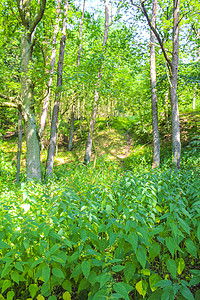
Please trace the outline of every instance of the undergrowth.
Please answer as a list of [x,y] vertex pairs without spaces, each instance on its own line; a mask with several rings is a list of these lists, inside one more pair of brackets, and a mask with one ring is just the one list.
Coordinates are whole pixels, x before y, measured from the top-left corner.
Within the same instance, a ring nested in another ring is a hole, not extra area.
[[121,168],[116,163],[98,159],[94,170],[93,165],[85,166],[79,163],[70,163],[56,168],[52,179],[42,183],[29,182],[16,185],[14,181],[14,170],[5,153],[1,153],[0,170],[1,174],[0,189],[1,194],[0,223],[0,299],[87,299],[91,300],[100,299],[146,299],[151,300],[182,299],[200,299],[200,266],[199,262],[200,250],[200,199],[199,194],[200,178],[198,137],[183,151],[182,170],[171,170],[170,165],[170,154],[164,162],[161,169],[152,171],[148,158],[143,159],[144,153],[133,155],[126,167]]

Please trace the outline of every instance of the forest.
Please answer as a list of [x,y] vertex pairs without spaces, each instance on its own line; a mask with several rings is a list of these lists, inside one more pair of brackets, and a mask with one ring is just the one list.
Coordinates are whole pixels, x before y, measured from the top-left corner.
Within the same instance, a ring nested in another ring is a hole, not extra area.
[[62,300],[106,300],[110,299],[141,300],[200,300],[200,2],[196,0],[1,0],[0,13],[0,300]]

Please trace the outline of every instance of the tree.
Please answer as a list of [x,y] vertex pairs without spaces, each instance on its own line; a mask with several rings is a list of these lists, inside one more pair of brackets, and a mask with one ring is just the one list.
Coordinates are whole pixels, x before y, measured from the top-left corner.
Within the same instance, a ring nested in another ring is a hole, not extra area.
[[[93,136],[96,118],[98,106],[99,95],[99,91],[98,91],[101,78],[101,75],[102,61],[98,72],[98,80],[97,85],[95,91],[92,114],[89,126],[89,131],[87,140],[86,145],[85,155],[84,159],[84,163],[87,164],[90,162],[93,139]],[[109,1],[107,0],[105,0],[105,23],[104,32],[103,47],[102,51],[104,55],[106,43],[108,38],[109,24]]]
[[[180,168],[181,154],[180,128],[179,123],[179,111],[178,106],[177,87],[178,69],[179,47],[179,18],[180,0],[173,0],[173,24],[172,47],[173,47],[172,54],[172,59],[169,58],[167,52],[164,47],[163,43],[158,32],[151,22],[144,4],[144,0],[141,4],[142,10],[147,20],[149,26],[154,33],[158,41],[161,48],[166,61],[167,65],[170,75],[170,96],[172,116],[172,142],[173,160],[173,164],[178,168]],[[132,0],[131,1],[133,5],[134,5]]]
[[[156,60],[155,51],[155,35],[153,31],[151,29],[150,36],[150,68],[151,88],[151,93],[152,113],[152,118],[153,138],[153,163],[152,167],[154,168],[159,167],[160,163],[160,142],[159,138],[158,117],[157,100],[156,79],[156,65],[155,58]],[[153,0],[152,3],[152,14],[151,21],[153,27],[156,28],[156,16],[157,4],[157,0]]]
[[32,57],[33,48],[35,44],[34,36],[36,27],[42,18],[45,10],[46,0],[39,1],[39,4],[36,4],[36,11],[33,17],[33,12],[31,0],[24,1],[20,0],[17,0],[17,4],[19,13],[22,23],[24,27],[22,36],[21,47],[21,87],[22,109],[22,115],[23,115],[25,131],[26,147],[27,148],[26,155],[27,179],[35,179],[40,180],[41,178],[40,151],[38,135],[36,125],[34,105],[33,88],[33,83],[30,74],[30,65]]
[[[59,58],[58,62],[57,71],[57,90],[55,95],[55,99],[52,117],[51,126],[50,142],[48,150],[48,154],[46,166],[46,171],[45,176],[51,176],[53,172],[53,168],[54,158],[56,146],[57,134],[58,118],[60,101],[62,86],[62,79],[63,69],[64,55],[66,36],[66,25],[68,6],[68,0],[66,0],[65,4],[64,5],[64,13],[65,15],[63,20],[62,35],[60,42]],[[61,5],[61,0],[59,0],[59,4]]]

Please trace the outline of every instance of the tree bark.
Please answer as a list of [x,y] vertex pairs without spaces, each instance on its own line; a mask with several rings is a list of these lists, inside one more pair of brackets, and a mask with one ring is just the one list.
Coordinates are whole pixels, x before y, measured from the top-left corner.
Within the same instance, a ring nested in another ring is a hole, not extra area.
[[[75,95],[73,100],[72,107],[70,122],[70,132],[69,141],[68,150],[71,151],[72,151],[73,143],[74,125],[74,116],[75,106],[76,96],[76,92],[75,90]],[[83,6],[81,22],[80,26],[79,37],[79,48],[77,60],[77,69],[79,68],[80,62],[81,53],[82,47],[81,43],[82,35],[83,23],[84,19],[85,7],[85,3],[86,1],[84,0],[83,2]]]
[[22,116],[20,112],[19,111],[18,126],[18,144],[17,159],[17,164],[16,177],[16,181],[19,182],[20,180],[19,176],[20,174],[20,160],[21,156],[22,140]]
[[24,28],[25,28],[22,37],[21,48],[22,46],[21,63],[21,74],[22,72],[21,81],[22,110],[24,122],[26,145],[27,150],[26,153],[26,157],[27,179],[35,179],[40,180],[41,178],[40,151],[38,135],[36,126],[34,105],[33,90],[33,86],[30,74],[29,73],[29,64],[32,58],[32,53],[34,45],[34,38],[35,30],[37,25],[41,20],[45,10],[46,0],[42,0],[40,3],[40,7],[35,14],[34,18],[32,18],[31,13],[31,1],[29,0],[25,1],[17,0],[18,9]]
[[[152,118],[153,138],[153,161],[152,168],[155,168],[160,166],[160,143],[159,134],[158,121],[157,100],[156,78],[156,70],[155,43],[155,35],[153,31],[151,29],[150,38],[150,68],[151,88],[151,94],[152,114]],[[156,18],[157,4],[157,0],[153,0],[152,5],[152,13],[151,22],[154,27],[156,27]]]
[[57,90],[55,95],[55,99],[52,117],[51,125],[50,142],[48,150],[48,155],[47,159],[45,177],[51,176],[53,172],[53,168],[54,160],[56,145],[57,136],[58,118],[60,101],[62,84],[63,65],[64,57],[64,53],[66,38],[66,24],[68,5],[68,0],[66,0],[65,5],[65,17],[63,21],[62,36],[60,43],[59,58],[57,70]]
[[173,164],[178,168],[180,168],[181,154],[180,128],[179,123],[179,111],[178,107],[177,88],[178,70],[179,48],[179,14],[180,0],[173,0],[174,6],[173,28],[173,42],[172,63],[171,75],[170,94],[171,105],[172,115],[172,138],[173,160]]
[[50,64],[51,65],[50,72],[50,76],[48,82],[48,86],[47,95],[44,100],[42,113],[41,115],[39,131],[39,136],[41,140],[43,133],[45,127],[48,110],[50,98],[52,82],[53,80],[53,75],[55,66],[56,54],[57,35],[59,27],[59,20],[60,8],[58,8],[57,11],[58,17],[57,15],[53,36],[52,44],[52,48]]
[[[91,158],[92,144],[94,130],[97,112],[99,96],[99,92],[98,89],[100,82],[101,78],[101,74],[102,62],[101,65],[99,69],[98,76],[97,88],[95,89],[95,93],[93,106],[93,110],[90,123],[90,128],[86,144],[86,148],[84,160],[84,163],[87,164],[89,163]],[[109,1],[107,0],[105,0],[105,24],[104,35],[102,52],[106,51],[105,50],[106,43],[108,38],[109,24]]]

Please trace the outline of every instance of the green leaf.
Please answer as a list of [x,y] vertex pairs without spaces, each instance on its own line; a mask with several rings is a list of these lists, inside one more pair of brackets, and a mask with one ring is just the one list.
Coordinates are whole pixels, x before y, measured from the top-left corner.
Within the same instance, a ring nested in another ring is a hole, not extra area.
[[70,241],[67,239],[65,239],[64,242],[68,247],[72,249],[72,245]]
[[38,289],[38,286],[35,284],[31,284],[29,287],[29,291],[31,295],[32,298],[34,298],[37,293]]
[[113,266],[112,269],[114,272],[118,272],[122,271],[125,267],[126,266],[117,265],[115,266]]
[[165,242],[166,240],[166,245],[172,256],[173,257],[174,257],[174,253],[176,248],[176,244],[172,237],[166,237]]
[[71,286],[72,288],[72,284],[69,280],[65,279],[62,283],[62,287],[67,291],[71,293],[72,289]]
[[167,265],[166,263],[168,271],[170,272],[173,278],[176,278],[176,274],[177,270],[176,267],[176,263],[173,259],[169,259],[167,262]]
[[50,296],[51,292],[50,290],[50,286],[49,283],[44,283],[41,288],[41,294],[45,297],[46,297]]
[[124,271],[124,275],[127,283],[128,282],[133,278],[133,277],[135,273],[136,268],[136,264],[135,263],[127,262],[126,262]]
[[11,274],[11,279],[18,284],[19,284],[19,275],[17,271],[13,271]]
[[153,243],[149,251],[149,256],[150,260],[154,260],[155,257],[160,254],[161,248],[159,244],[157,243]]
[[181,274],[183,271],[185,267],[185,263],[183,258],[178,258],[177,260],[176,258],[177,270],[178,275],[182,275]]
[[46,238],[48,236],[50,229],[51,229],[49,225],[45,224],[43,227],[44,237]]
[[109,216],[112,212],[112,206],[110,205],[106,205],[106,211],[108,215],[109,213]]
[[128,236],[128,239],[127,240],[132,246],[135,253],[136,253],[138,242],[138,237],[137,233],[133,232],[134,233],[130,233]]
[[27,249],[29,245],[29,239],[25,239],[23,242],[24,247],[27,251]]
[[65,277],[61,269],[57,268],[53,268],[52,271],[53,275],[59,278],[65,278]]
[[155,274],[151,274],[153,275],[150,275],[149,280],[150,287],[153,292],[157,289],[155,286],[156,283],[162,280],[162,279],[159,275]]
[[50,255],[52,255],[58,250],[60,246],[57,244],[53,245],[50,249]]
[[7,300],[12,300],[14,298],[15,294],[15,292],[13,291],[8,291],[7,296]]
[[166,286],[163,290],[162,297],[161,295],[161,300],[174,300],[173,287],[171,286],[167,287]]
[[8,244],[2,241],[0,241],[0,249],[11,248]]
[[49,280],[50,276],[50,267],[47,265],[45,265],[42,269],[42,276],[44,280],[44,282],[47,282]]
[[48,300],[57,300],[57,297],[54,295],[50,296],[49,295]]
[[22,272],[24,271],[24,270],[21,263],[19,262],[15,262],[15,265],[14,265],[16,269]]
[[137,259],[142,266],[143,268],[144,269],[146,265],[146,250],[145,252],[144,248],[140,247],[137,249],[136,255]]
[[181,294],[188,300],[194,300],[194,298],[191,292],[186,286],[182,286],[180,289]]
[[87,279],[90,273],[90,266],[91,268],[90,263],[89,261],[83,261],[81,264],[81,268],[83,273],[86,278]]
[[153,286],[156,287],[162,287],[160,288],[168,287],[172,285],[172,282],[169,280],[162,280],[158,282]]
[[186,242],[186,246],[188,253],[195,257],[196,259],[197,257],[197,251],[196,247],[194,243],[191,239],[188,239],[184,242]]
[[199,223],[197,230],[197,237],[200,243],[200,225]]
[[7,269],[5,266],[1,275],[1,278],[5,277],[8,273],[9,274],[12,269],[12,266],[8,266]]
[[139,294],[143,296],[143,298],[144,298],[147,292],[148,284],[145,280],[139,280],[141,281],[137,282],[136,286],[135,286],[137,291],[138,291]]
[[119,283],[115,283],[113,286],[114,291],[118,294],[122,296],[125,300],[129,300],[128,292],[129,293],[132,289],[133,291],[133,287],[123,282],[117,282]]
[[112,280],[112,276],[108,274],[102,274],[98,276],[97,275],[96,279],[100,284],[100,288],[102,288],[107,282]]
[[2,293],[4,293],[4,291],[7,291],[5,290],[11,287],[11,281],[9,280],[4,280],[3,282],[2,289]]

